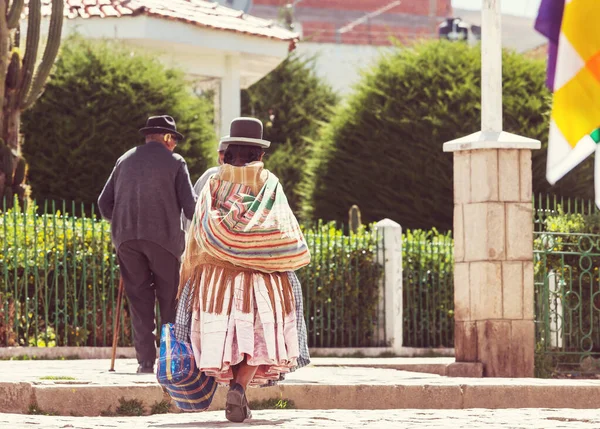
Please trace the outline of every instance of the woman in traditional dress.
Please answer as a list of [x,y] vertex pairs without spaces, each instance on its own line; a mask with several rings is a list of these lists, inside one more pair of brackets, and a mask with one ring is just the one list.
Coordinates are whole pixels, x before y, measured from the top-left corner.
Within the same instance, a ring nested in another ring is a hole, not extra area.
[[252,118],[238,118],[232,122],[229,136],[221,140],[228,144],[223,164],[200,192],[182,266],[180,290],[187,282],[191,284],[192,313],[191,340],[198,369],[231,386],[227,396],[226,419],[240,423],[251,416],[245,393],[248,385],[260,385],[276,380],[296,366],[300,354],[299,349],[294,296],[287,272],[296,270],[310,263],[309,251],[297,221],[289,206],[278,179],[263,166],[262,158],[270,143],[262,139],[262,122]]

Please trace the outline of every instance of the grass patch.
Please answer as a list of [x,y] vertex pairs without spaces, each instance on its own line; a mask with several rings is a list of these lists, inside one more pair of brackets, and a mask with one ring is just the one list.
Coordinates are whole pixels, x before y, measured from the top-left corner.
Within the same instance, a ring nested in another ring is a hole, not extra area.
[[111,407],[110,407],[106,410],[104,410],[100,412],[100,415],[103,417],[113,417],[117,416],[117,413],[113,411]]
[[44,376],[40,377],[40,380],[76,380],[76,378],[71,376],[55,376],[49,375],[51,376]]
[[251,410],[277,409],[296,409],[295,405],[292,400],[282,399],[266,399],[268,400],[256,401],[251,401],[249,404]]
[[58,412],[51,410],[44,410],[40,409],[37,403],[31,403],[28,409],[28,413],[26,414],[33,415],[56,416],[58,415]]
[[157,402],[153,405],[152,405],[150,413],[153,414],[165,414],[169,413],[171,407],[170,402],[166,401],[167,400],[163,400],[159,402]]
[[82,358],[78,355],[73,355],[54,357],[41,356],[29,355],[16,355],[18,356],[14,356],[6,357],[8,356],[0,357],[0,361],[20,361],[41,360],[78,360]]
[[140,416],[144,415],[146,411],[144,406],[142,402],[136,399],[126,400],[123,397],[119,399],[119,405],[116,409],[116,414],[120,416]]

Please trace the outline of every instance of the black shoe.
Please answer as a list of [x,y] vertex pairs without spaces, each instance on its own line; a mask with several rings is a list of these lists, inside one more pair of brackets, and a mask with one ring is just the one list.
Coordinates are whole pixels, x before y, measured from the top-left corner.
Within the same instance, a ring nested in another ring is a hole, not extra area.
[[227,420],[237,423],[241,423],[252,416],[243,387],[236,383],[231,386],[227,395],[226,410],[226,416]]
[[143,362],[138,366],[137,373],[140,374],[153,374],[154,372],[154,363],[149,361],[147,362]]

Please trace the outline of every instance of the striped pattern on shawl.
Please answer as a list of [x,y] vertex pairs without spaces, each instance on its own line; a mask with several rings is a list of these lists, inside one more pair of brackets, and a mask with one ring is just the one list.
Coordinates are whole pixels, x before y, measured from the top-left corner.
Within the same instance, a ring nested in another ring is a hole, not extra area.
[[237,266],[268,273],[296,270],[309,264],[310,256],[306,242],[277,177],[263,168],[263,164],[257,162],[244,167],[222,166],[218,174],[211,178],[210,185],[204,187],[198,200],[192,232],[201,251],[213,257],[230,263]]
[[310,263],[310,256],[305,239],[291,210],[277,178],[265,169],[262,163],[253,163],[245,167],[222,166],[202,190],[196,208],[196,212],[189,232],[181,269],[179,293],[189,284],[193,308],[199,308],[210,313],[230,313],[233,294],[227,294],[237,276],[242,276],[244,303],[242,312],[247,313],[251,311],[252,301],[250,297],[255,274],[264,276],[268,295],[275,309],[275,301],[279,300],[286,315],[295,309],[293,291],[286,271],[292,271]]

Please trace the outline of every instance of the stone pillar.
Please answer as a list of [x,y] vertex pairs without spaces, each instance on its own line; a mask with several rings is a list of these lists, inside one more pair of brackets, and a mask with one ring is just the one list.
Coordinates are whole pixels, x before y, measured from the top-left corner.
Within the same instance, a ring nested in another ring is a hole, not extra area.
[[457,365],[469,363],[483,363],[483,375],[491,377],[532,377],[534,373],[534,353],[535,343],[534,322],[532,189],[531,151],[540,148],[540,141],[502,132],[502,65],[500,0],[482,0],[482,52],[481,123],[482,131],[445,144],[444,151],[454,153],[454,220],[455,262],[454,288],[455,302],[455,349]]
[[443,149],[454,153],[454,168],[455,312],[455,349],[457,362],[482,362],[485,377],[532,377],[534,368],[534,320],[532,188],[531,150],[539,147],[539,142],[506,133],[477,133],[458,142],[447,143]]
[[402,229],[399,224],[389,219],[384,219],[376,224],[376,228],[383,239],[383,249],[380,249],[378,260],[384,262],[385,278],[384,288],[385,304],[385,334],[387,342],[391,345],[394,353],[401,354],[403,343],[403,298],[402,257]]

